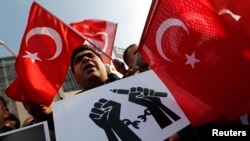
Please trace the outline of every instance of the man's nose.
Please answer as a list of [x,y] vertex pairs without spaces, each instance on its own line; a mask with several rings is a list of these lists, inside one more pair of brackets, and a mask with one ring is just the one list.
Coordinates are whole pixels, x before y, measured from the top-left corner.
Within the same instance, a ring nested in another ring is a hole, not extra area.
[[86,62],[90,60],[91,59],[87,56],[83,56],[82,61],[82,62]]

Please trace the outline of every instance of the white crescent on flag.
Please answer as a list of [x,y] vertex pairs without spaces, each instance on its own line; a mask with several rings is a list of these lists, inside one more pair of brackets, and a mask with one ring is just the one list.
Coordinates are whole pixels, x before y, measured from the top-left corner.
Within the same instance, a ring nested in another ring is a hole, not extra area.
[[[184,29],[187,33],[189,33],[188,29],[184,23],[180,20],[175,18],[170,18],[168,19],[167,19],[163,22],[161,24],[158,29],[156,33],[156,46],[159,53],[164,59],[171,62],[172,60],[170,59],[164,54],[161,43],[162,41],[162,37],[165,31],[169,28],[173,26],[179,26]],[[170,43],[170,48],[178,48],[175,45],[171,44],[171,41]]]
[[60,36],[57,31],[52,28],[48,27],[37,27],[32,29],[27,33],[25,43],[26,41],[26,47],[27,45],[29,40],[32,36],[37,35],[46,35],[52,38],[54,41],[56,45],[56,51],[54,55],[51,57],[46,59],[49,60],[53,60],[59,56],[62,50],[62,41]]

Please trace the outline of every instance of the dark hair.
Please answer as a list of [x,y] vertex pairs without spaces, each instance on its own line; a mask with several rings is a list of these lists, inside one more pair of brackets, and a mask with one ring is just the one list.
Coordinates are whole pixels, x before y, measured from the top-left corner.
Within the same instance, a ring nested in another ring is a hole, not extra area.
[[132,44],[128,46],[124,51],[123,55],[123,59],[126,64],[127,66],[128,64],[128,60],[129,56],[128,51],[129,49],[135,46],[137,46],[137,44]]
[[7,120],[11,120],[16,122],[15,129],[21,128],[20,127],[20,121],[18,117],[14,114],[13,113],[9,113],[9,116],[5,119]]
[[85,44],[85,45],[78,46],[73,52],[71,56],[71,70],[73,73],[74,75],[74,61],[75,57],[78,53],[86,50],[90,50],[91,51],[95,54],[103,61],[103,60],[99,53],[96,52],[93,48],[88,45]]
[[7,107],[7,103],[5,99],[1,96],[0,97],[0,104],[5,107]]

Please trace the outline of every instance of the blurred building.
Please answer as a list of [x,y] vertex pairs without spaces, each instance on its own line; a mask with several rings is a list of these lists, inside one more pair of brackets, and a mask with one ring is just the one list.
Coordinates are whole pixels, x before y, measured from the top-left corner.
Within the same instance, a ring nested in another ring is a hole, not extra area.
[[7,57],[3,58],[0,58],[0,95],[5,98],[6,102],[7,100],[8,107],[11,109],[9,110],[15,114],[17,114],[16,102],[13,101],[6,96],[5,91],[5,90],[9,85],[16,77],[16,74],[14,66],[15,61],[15,57]]

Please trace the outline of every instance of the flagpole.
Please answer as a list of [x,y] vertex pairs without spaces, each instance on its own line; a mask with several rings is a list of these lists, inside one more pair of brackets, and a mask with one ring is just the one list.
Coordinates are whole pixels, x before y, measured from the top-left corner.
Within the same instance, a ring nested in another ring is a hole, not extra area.
[[5,43],[1,40],[0,41],[0,45],[4,46],[14,57],[18,57],[17,56]]
[[134,60],[132,68],[135,68],[136,64],[137,65],[139,58],[139,53],[137,52],[135,56],[135,60]]
[[109,56],[103,51],[99,48],[92,42],[89,40],[85,38],[85,40],[86,40],[93,46],[101,52],[107,57],[111,60],[114,60]]

